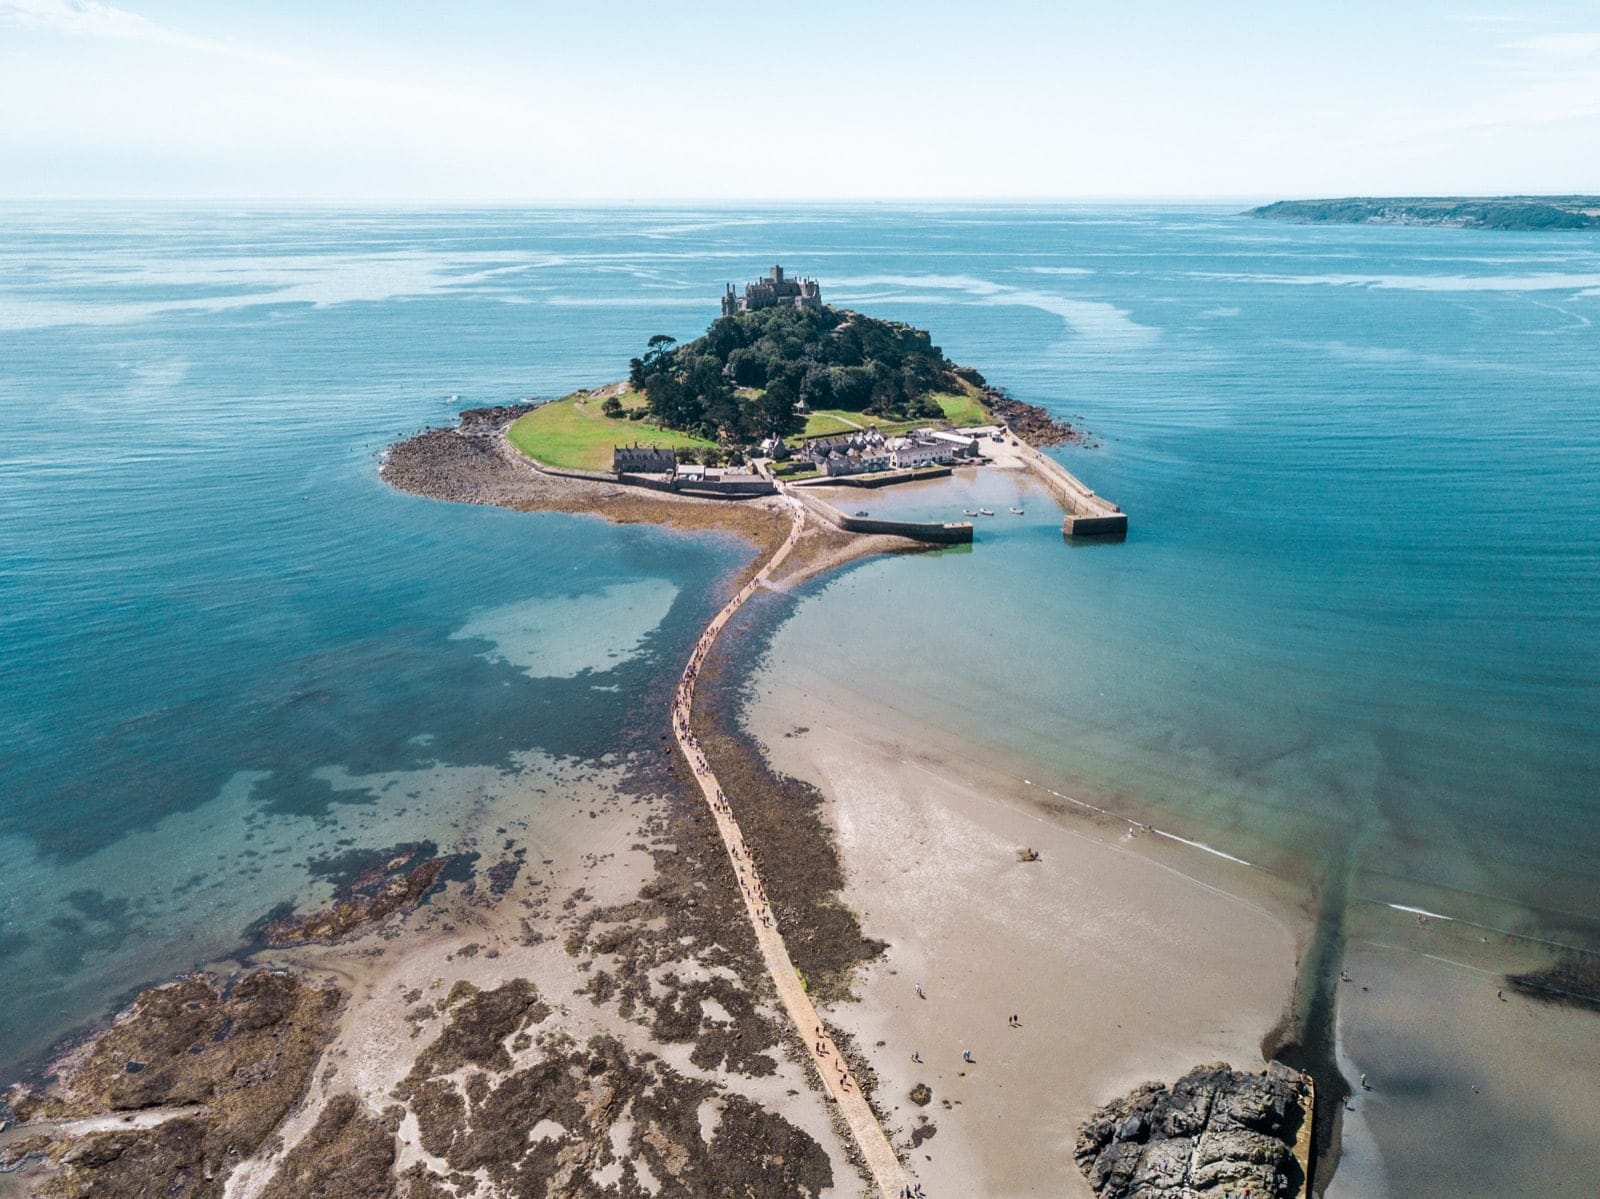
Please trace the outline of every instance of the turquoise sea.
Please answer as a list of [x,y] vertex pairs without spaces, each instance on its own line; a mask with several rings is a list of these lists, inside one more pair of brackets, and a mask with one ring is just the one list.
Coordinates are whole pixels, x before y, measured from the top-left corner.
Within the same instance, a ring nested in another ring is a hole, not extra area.
[[[827,300],[928,327],[949,355],[1092,431],[1099,445],[1060,451],[1071,469],[1132,514],[1124,545],[1068,548],[1042,502],[983,525],[971,553],[869,562],[806,590],[764,653],[855,685],[1221,849],[1312,878],[1337,868],[1353,893],[1600,949],[1600,242],[1583,235],[1269,225],[1218,207],[886,207],[469,210],[7,206],[0,212],[0,870],[0,1063],[15,1064],[141,983],[229,949],[273,905],[314,892],[338,854],[427,837],[445,846],[488,789],[560,804],[559,770],[660,732],[653,718],[738,546],[721,540],[430,502],[390,492],[376,476],[384,445],[461,409],[610,380],[655,331],[693,337],[713,317],[720,289],[777,263],[821,278]],[[901,654],[907,638],[937,638],[940,654]]]

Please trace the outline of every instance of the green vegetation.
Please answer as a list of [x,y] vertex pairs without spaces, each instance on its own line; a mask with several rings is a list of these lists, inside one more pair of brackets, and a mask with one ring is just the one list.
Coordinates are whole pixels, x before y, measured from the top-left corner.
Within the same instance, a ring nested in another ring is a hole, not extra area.
[[958,427],[991,424],[993,418],[978,399],[976,389],[936,394],[928,397],[940,406],[946,420]]
[[1600,196],[1508,196],[1484,198],[1456,197],[1372,198],[1368,197],[1277,202],[1250,210],[1251,216],[1311,223],[1356,223],[1428,225],[1499,230],[1600,230]]
[[875,428],[886,437],[898,435],[913,428],[925,426],[940,418],[936,416],[910,420],[894,420],[863,413],[836,409],[810,413],[800,435],[805,438],[849,433],[868,428]]
[[629,387],[644,393],[651,416],[659,426],[730,445],[747,444],[767,436],[799,434],[809,423],[793,410],[802,399],[811,410],[818,431],[846,432],[852,424],[907,424],[944,418],[944,408],[934,396],[961,394],[964,382],[925,331],[833,308],[801,309],[775,307],[718,318],[703,337],[680,346],[666,334],[651,337],[645,355],[630,362]]
[[714,443],[676,430],[662,429],[644,419],[631,419],[648,415],[642,394],[627,391],[618,397],[617,416],[607,416],[604,410],[609,402],[592,393],[582,392],[543,404],[519,418],[511,426],[507,435],[517,450],[547,465],[565,469],[610,470],[614,446],[636,444],[702,452],[716,451]]
[[813,412],[807,416],[802,432],[804,437],[812,437],[852,432],[864,426],[853,414],[846,414],[835,411]]
[[[981,376],[950,364],[923,330],[826,307],[806,310],[772,308],[717,319],[702,338],[681,346],[665,334],[652,337],[645,355],[631,361],[629,385],[622,390],[583,391],[540,406],[514,422],[507,434],[515,448],[544,464],[565,469],[609,470],[615,446],[636,444],[673,449],[683,456],[716,465],[763,437],[778,435],[821,436],[874,427],[888,437],[931,422],[978,425],[990,419],[979,400]],[[807,415],[794,411],[803,396],[811,410]]]

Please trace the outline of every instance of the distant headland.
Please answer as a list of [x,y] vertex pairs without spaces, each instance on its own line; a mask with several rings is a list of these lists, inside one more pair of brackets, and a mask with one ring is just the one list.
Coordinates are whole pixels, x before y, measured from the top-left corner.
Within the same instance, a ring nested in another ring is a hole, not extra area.
[[1487,230],[1563,231],[1600,229],[1600,196],[1505,196],[1497,197],[1364,197],[1279,201],[1249,210],[1248,216],[1305,223],[1418,225]]

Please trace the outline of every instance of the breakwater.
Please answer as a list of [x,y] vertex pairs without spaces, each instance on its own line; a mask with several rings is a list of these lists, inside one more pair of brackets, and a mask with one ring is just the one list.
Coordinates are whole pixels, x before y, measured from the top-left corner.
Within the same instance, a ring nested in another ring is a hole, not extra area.
[[820,478],[793,484],[797,487],[817,485],[850,487],[866,489],[874,489],[903,483],[950,477],[954,472],[952,466],[932,466],[860,475],[846,475]]
[[1039,479],[1063,507],[1065,514],[1062,532],[1068,538],[1122,539],[1126,537],[1128,523],[1126,514],[1115,505],[1096,494],[1058,463],[1032,446],[1019,443],[1017,450],[1019,458]]
[[916,522],[849,516],[820,498],[807,494],[804,488],[787,489],[786,494],[801,501],[806,507],[836,527],[849,532],[867,534],[889,534],[932,544],[967,544],[973,542],[973,525],[969,522]]

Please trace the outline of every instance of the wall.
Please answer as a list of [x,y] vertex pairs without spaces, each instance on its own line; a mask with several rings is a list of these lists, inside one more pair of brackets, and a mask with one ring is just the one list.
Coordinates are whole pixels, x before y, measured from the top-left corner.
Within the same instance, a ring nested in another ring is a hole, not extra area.
[[1022,446],[1022,459],[1062,505],[1067,515],[1063,522],[1063,534],[1069,537],[1101,537],[1118,538],[1127,536],[1128,517],[1116,506],[1086,487],[1061,465],[1032,446]]
[[973,542],[973,525],[969,522],[948,523],[896,521],[848,516],[819,498],[806,494],[803,489],[791,489],[786,493],[800,499],[809,509],[842,530],[865,534],[890,534],[933,544],[964,544]]

